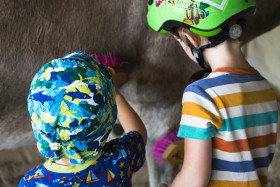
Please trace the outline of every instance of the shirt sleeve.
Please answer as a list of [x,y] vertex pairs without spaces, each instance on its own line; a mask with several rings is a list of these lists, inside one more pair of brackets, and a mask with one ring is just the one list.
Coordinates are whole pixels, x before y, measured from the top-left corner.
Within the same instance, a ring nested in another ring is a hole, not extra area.
[[140,133],[136,132],[137,131],[133,131],[127,133],[122,137],[123,143],[127,156],[127,160],[131,167],[134,172],[138,171],[143,165],[145,162],[145,146],[144,141]]
[[29,186],[28,182],[27,182],[25,177],[23,177],[20,182],[19,181],[18,187],[29,187]]
[[216,135],[216,131],[222,126],[222,118],[220,117],[220,113],[212,98],[200,87],[195,85],[191,85],[185,89],[183,96],[182,105],[182,112],[179,131],[178,132],[178,136],[183,138],[202,139],[208,139],[213,137]]
[[121,152],[122,156],[122,160],[124,159],[127,165],[131,170],[131,172],[135,172],[139,170],[143,165],[145,161],[145,146],[144,141],[140,133],[139,133],[135,131],[132,131],[125,134],[120,138],[114,139],[109,142],[106,143],[106,150],[110,155],[110,151],[114,152],[115,155],[119,155]]

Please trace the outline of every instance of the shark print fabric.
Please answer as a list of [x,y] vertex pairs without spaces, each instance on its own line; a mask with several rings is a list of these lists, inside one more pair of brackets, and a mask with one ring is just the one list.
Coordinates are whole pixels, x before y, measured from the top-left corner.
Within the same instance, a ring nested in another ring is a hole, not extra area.
[[117,116],[117,109],[115,99],[115,91],[111,76],[108,70],[89,55],[79,52],[75,52],[65,56],[62,58],[53,60],[42,67],[35,76],[31,84],[28,99],[28,108],[35,137],[38,150],[42,155],[51,160],[58,160],[64,157],[69,158],[71,163],[76,164],[83,164],[86,160],[97,156],[106,142]]
[[90,187],[94,186],[101,187],[130,187],[132,174],[141,168],[145,161],[145,146],[141,135],[137,132],[130,132],[121,137],[123,138],[114,139],[106,143],[98,158],[92,158],[88,160],[83,164],[68,166],[62,166],[54,163],[49,160],[44,165],[40,165],[29,171],[21,180],[18,187],[66,187]]

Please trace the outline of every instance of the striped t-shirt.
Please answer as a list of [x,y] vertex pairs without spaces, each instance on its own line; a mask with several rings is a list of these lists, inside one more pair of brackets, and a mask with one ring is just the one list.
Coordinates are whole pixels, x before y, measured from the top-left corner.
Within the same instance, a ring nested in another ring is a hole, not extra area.
[[213,145],[212,162],[212,173],[208,186],[223,187],[229,187],[236,186],[241,187],[250,186],[255,187],[262,186],[266,186],[267,182],[268,167],[273,157],[276,145],[276,138],[278,118],[278,110],[277,97],[275,92],[266,80],[253,68],[248,69],[220,68],[213,72],[207,77],[193,83],[184,90],[182,114],[178,136],[183,138],[204,139],[212,138]]

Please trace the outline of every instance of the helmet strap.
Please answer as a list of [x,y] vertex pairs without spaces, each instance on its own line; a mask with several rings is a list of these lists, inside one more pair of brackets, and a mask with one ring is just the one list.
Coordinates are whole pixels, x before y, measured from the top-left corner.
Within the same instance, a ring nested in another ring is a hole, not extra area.
[[192,43],[188,43],[188,45],[190,48],[193,55],[196,59],[201,68],[203,68],[203,70],[198,71],[191,76],[189,81],[192,82],[193,82],[202,78],[204,74],[212,72],[211,68],[210,67],[206,67],[203,55],[203,50],[207,48],[211,48],[216,46],[222,43],[229,37],[228,30],[226,27],[225,29],[223,29],[221,33],[216,36],[212,37],[208,37],[208,39],[210,42],[210,44],[208,44],[204,45],[199,48],[195,48],[193,44]]
[[[208,37],[208,39],[210,42],[210,44],[207,44],[197,49],[192,44],[188,46],[190,47],[192,52],[194,56],[197,60],[199,65],[205,70],[209,72],[211,72],[211,68],[206,67],[204,61],[203,54],[203,50],[206,48],[212,48],[222,43],[227,39],[230,37],[229,30],[228,26],[227,28],[226,26],[218,35],[210,37]],[[245,24],[245,19],[239,19],[236,24],[243,28]]]
[[198,80],[202,78],[204,74],[209,73],[211,72],[211,68],[206,67],[205,62],[204,64],[203,49],[205,48],[195,48],[193,44],[189,43],[188,44],[189,46],[193,55],[196,59],[201,68],[203,68],[203,70],[200,70],[194,73],[189,79],[189,83],[191,83]]
[[201,68],[202,68],[207,72],[211,72],[211,68],[207,67],[206,66],[204,61],[203,52],[204,48],[194,48],[193,46],[189,46],[193,55],[196,59]]
[[[201,68],[203,68],[203,70],[201,70],[195,73],[191,76],[190,81],[193,82],[202,78],[202,77],[205,73],[209,73],[213,71],[211,69],[210,67],[206,67],[204,60],[203,54],[203,50],[207,48],[212,48],[222,43],[231,36],[229,34],[229,29],[226,27],[217,35],[216,36],[208,37],[210,44],[207,44],[202,46],[196,49],[192,43],[188,43],[188,45],[190,48],[193,55],[196,59]],[[243,28],[245,24],[245,19],[241,19],[237,21],[238,26],[239,25]]]
[[212,37],[208,37],[208,39],[210,42],[210,44],[207,44],[202,46],[198,48],[195,48],[193,44],[189,43],[188,44],[191,50],[193,55],[196,59],[198,63],[201,67],[202,68],[207,72],[211,72],[212,71],[210,67],[206,67],[204,60],[203,54],[203,50],[207,48],[212,48],[222,43],[229,37],[228,30],[229,29],[225,28],[217,35]]

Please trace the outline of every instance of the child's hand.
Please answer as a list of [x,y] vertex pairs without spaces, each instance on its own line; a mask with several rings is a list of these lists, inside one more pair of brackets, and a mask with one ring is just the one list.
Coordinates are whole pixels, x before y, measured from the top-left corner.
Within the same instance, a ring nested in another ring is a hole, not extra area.
[[114,68],[109,66],[109,67],[106,68],[109,70],[109,71],[112,77],[112,79],[116,89],[116,93],[117,91],[117,89],[121,87],[126,81],[127,83],[128,77],[128,76],[124,71],[120,70],[118,72],[118,68],[117,70]]
[[115,85],[116,79],[116,73],[114,68],[109,66],[109,67],[106,68],[109,70],[109,71],[112,77],[112,79]]
[[115,89],[117,93],[118,91],[118,86],[119,88],[118,83],[118,82],[116,74],[115,69],[111,67],[107,67],[107,68],[109,71],[112,77],[113,83],[115,85]]

